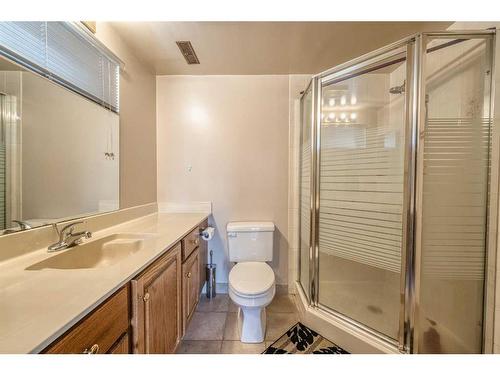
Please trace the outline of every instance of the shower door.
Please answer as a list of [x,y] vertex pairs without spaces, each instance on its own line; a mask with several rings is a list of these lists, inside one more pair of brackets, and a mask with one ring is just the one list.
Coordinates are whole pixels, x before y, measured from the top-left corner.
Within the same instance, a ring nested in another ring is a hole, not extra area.
[[421,218],[418,223],[416,280],[419,288],[415,296],[418,311],[416,323],[415,349],[422,353],[481,353],[483,344],[485,265],[486,259],[487,223],[491,130],[490,96],[492,81],[492,35],[456,37],[440,33],[424,35],[422,43],[424,67],[422,77],[422,122],[420,131],[424,136],[419,152],[420,163],[418,170],[421,180],[419,190]]
[[497,197],[488,193],[498,189],[498,172],[490,171],[492,150],[491,107],[492,80],[495,31],[422,33],[405,39],[315,76],[301,101],[302,112],[300,182],[300,264],[299,281],[312,307],[330,315],[347,327],[406,353],[479,353],[491,350],[492,312],[492,292],[485,289],[487,261],[494,265],[496,248]]
[[382,337],[396,343],[398,339],[404,276],[402,272],[402,254],[404,250],[405,208],[405,156],[406,146],[405,99],[407,72],[407,46],[403,45],[379,56],[344,74],[325,76],[320,82],[321,97],[320,110],[319,194],[318,229],[318,304],[356,323],[360,323]]

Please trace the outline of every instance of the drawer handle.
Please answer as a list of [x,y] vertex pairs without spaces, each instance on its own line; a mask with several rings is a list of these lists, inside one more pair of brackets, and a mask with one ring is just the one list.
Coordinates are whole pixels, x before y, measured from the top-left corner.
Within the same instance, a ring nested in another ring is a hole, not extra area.
[[97,354],[99,351],[99,345],[97,344],[93,344],[90,349],[85,349],[83,352],[83,354]]
[[148,293],[146,293],[143,298],[143,301],[146,302],[149,300],[150,296],[150,294]]
[[191,272],[188,272],[186,275],[187,278],[191,278],[191,274],[192,276]]
[[199,239],[198,238],[191,240],[191,242],[192,244],[197,245],[199,244]]

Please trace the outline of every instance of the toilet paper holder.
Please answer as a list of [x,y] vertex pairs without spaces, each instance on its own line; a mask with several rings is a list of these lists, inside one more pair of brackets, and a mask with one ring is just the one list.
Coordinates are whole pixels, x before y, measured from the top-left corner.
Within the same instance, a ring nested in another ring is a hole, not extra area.
[[214,235],[215,231],[215,228],[209,226],[203,229],[200,229],[199,235],[203,240],[208,241],[212,239]]

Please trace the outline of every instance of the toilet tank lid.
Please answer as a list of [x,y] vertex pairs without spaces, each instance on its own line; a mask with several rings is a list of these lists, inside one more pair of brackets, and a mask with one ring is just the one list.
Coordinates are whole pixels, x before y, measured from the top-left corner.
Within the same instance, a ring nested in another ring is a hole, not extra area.
[[249,221],[247,222],[229,222],[227,225],[227,232],[273,232],[275,228],[274,222],[264,221],[259,222],[257,221]]

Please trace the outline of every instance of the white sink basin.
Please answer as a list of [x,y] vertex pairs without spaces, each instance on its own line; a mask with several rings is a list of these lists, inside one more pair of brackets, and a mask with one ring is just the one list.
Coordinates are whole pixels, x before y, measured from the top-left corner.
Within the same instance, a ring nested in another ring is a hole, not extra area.
[[58,269],[79,269],[107,267],[117,263],[123,259],[141,250],[158,235],[147,233],[123,233],[110,235],[94,241],[84,243],[63,251],[63,252],[28,267],[27,270]]

